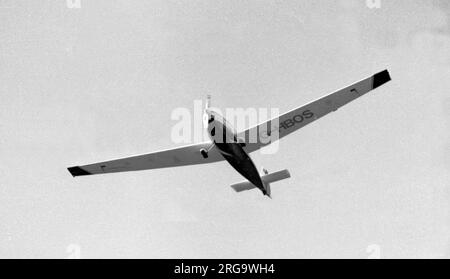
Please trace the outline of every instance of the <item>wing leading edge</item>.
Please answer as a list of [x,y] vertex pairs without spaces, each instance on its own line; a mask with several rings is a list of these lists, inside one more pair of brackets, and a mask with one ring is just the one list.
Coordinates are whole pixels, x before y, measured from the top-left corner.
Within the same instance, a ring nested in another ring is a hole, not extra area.
[[[247,145],[243,148],[249,153],[255,151],[277,140],[282,138],[299,129],[332,112],[352,101],[381,86],[391,80],[388,70],[384,70],[374,75],[353,84],[323,97],[317,100],[283,114],[275,118],[248,129],[239,133],[238,137],[244,139]],[[278,135],[275,134],[278,130]]]
[[200,152],[202,148],[206,149],[212,144],[208,142],[184,146],[177,148],[165,150],[147,154],[112,160],[79,166],[69,167],[68,169],[72,176],[79,176],[97,174],[133,171],[162,168],[211,163],[224,160],[214,145],[208,153],[208,158],[203,158]]

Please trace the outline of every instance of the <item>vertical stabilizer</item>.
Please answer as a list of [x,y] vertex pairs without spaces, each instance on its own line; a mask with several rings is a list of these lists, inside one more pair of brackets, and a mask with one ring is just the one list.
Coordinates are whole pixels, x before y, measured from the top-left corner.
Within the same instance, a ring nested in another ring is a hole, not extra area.
[[267,197],[272,198],[271,194],[271,190],[270,183],[263,183],[264,186],[266,191],[266,196],[269,196]]

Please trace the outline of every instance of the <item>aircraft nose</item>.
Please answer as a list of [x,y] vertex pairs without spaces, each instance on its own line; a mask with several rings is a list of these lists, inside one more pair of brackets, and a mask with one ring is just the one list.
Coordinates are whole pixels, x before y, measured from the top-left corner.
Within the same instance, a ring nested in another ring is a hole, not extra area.
[[208,124],[209,124],[214,121],[214,117],[215,118],[213,113],[211,112],[213,111],[208,110],[207,109],[205,113],[207,114]]
[[209,124],[213,121],[214,121],[214,117],[212,111],[210,109],[206,108],[204,111],[203,119],[203,123],[205,128],[208,127]]

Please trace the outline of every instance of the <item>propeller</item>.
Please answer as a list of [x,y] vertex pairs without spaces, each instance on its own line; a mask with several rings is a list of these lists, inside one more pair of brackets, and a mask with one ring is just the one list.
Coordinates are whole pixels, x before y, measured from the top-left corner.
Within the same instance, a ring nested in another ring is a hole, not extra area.
[[203,125],[205,129],[207,128],[209,123],[208,124],[209,116],[209,110],[211,102],[211,95],[208,94],[206,100],[204,112],[203,117]]

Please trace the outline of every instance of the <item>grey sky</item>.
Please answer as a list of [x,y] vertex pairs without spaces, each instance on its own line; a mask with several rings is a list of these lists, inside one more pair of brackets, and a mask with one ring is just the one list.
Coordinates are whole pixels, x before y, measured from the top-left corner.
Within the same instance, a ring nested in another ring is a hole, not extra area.
[[[61,258],[69,256],[66,250],[70,244],[79,245],[82,257],[177,257],[252,258],[347,257],[366,258],[368,245],[378,245],[382,257],[450,257],[450,211],[450,120],[450,7],[447,1],[381,0],[381,9],[368,9],[365,0],[317,1],[81,1],[81,9],[68,9],[65,1],[0,1],[0,257],[42,257]],[[73,178],[65,167],[171,147],[172,110],[178,107],[193,108],[193,101],[212,93],[214,105],[220,107],[276,107],[283,112],[372,74],[387,67],[394,79],[391,83],[282,140],[277,155],[253,155],[256,164],[270,170],[289,169],[293,178],[272,185],[273,201],[256,192],[236,194],[228,185],[243,179],[224,162],[211,165]]]

